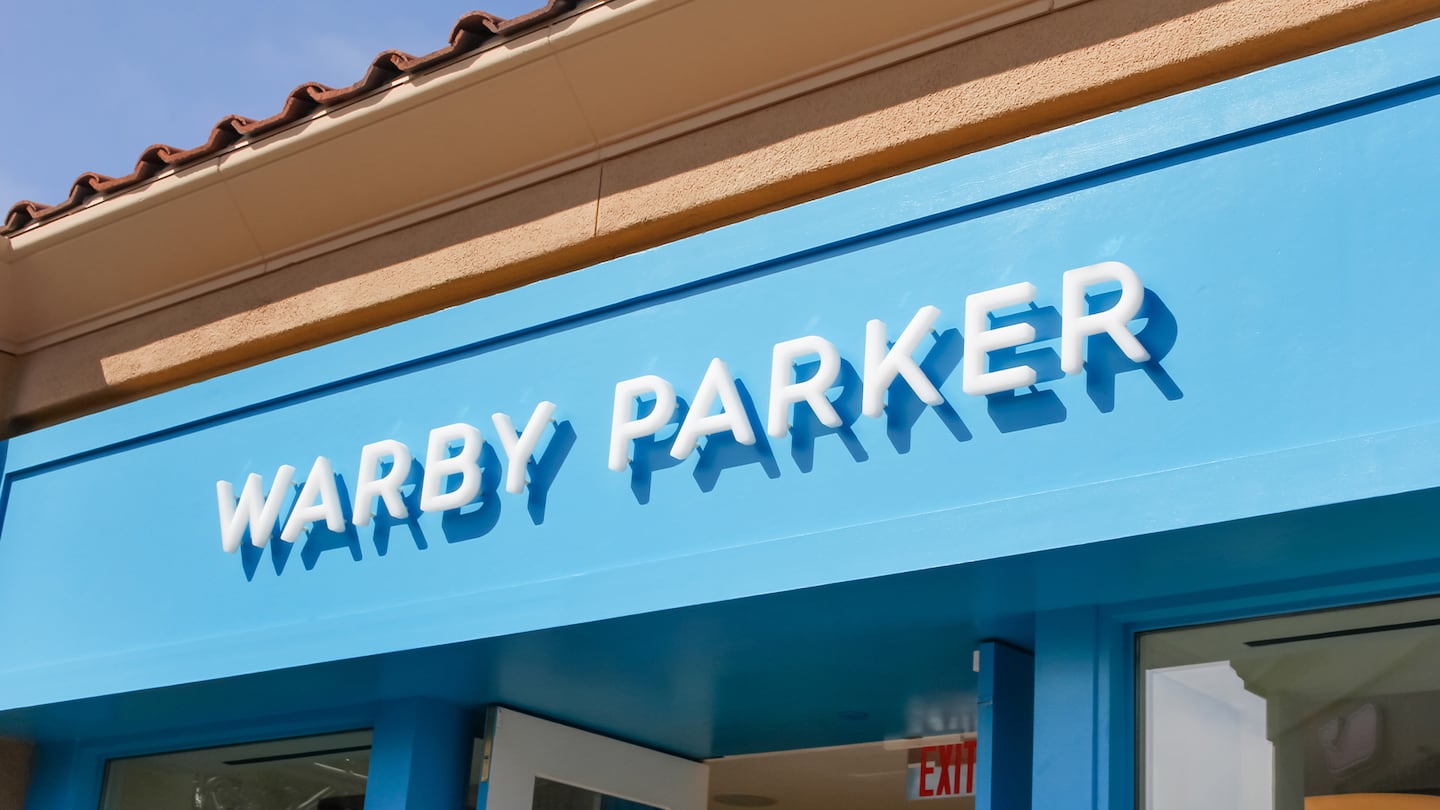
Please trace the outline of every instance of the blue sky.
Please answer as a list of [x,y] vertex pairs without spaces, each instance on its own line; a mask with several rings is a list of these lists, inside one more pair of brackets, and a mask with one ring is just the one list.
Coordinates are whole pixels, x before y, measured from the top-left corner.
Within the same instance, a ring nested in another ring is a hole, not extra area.
[[546,0],[389,0],[251,0],[242,4],[195,0],[0,0],[0,52],[8,76],[0,95],[0,214],[21,198],[51,204],[64,200],[74,179],[85,170],[120,176],[130,172],[143,149],[157,142],[188,149],[205,141],[213,123],[231,112],[261,119],[279,110],[287,93],[302,81],[317,81],[337,87],[359,80],[374,55],[391,47],[419,55],[444,46],[454,21],[477,8],[507,18],[544,5]]

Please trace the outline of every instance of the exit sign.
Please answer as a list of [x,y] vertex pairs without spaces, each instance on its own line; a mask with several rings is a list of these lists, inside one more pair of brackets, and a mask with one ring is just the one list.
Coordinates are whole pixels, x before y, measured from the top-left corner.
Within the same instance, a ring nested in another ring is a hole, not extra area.
[[908,799],[913,800],[924,800],[940,798],[973,796],[975,788],[974,780],[977,744],[974,738],[951,744],[922,746],[911,750],[908,774]]

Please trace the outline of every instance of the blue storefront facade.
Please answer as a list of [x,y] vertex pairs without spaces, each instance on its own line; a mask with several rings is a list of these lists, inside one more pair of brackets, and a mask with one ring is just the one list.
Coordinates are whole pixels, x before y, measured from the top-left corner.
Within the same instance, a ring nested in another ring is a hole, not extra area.
[[110,760],[280,738],[373,728],[366,807],[442,807],[460,794],[486,707],[498,705],[694,761],[955,734],[979,735],[977,807],[1166,807],[1147,797],[1138,637],[1150,631],[1432,596],[1440,592],[1435,516],[1440,500],[1440,385],[1428,371],[1439,348],[1440,28],[1432,22],[911,172],[7,440],[0,536],[0,733],[36,743],[27,808],[96,808]]

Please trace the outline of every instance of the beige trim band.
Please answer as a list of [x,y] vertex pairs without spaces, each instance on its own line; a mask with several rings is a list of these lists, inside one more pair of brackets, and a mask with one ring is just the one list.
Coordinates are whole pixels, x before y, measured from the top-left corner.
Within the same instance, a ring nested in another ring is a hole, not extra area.
[[[21,358],[14,393],[11,429],[46,423],[586,265],[791,203],[1416,22],[1440,14],[1440,3],[1429,0],[1090,0],[802,93],[738,115],[721,114],[701,128],[568,170],[387,233],[365,232],[363,241],[329,243],[312,255],[174,305],[31,351]],[[253,194],[279,193],[304,181],[295,163],[256,185]],[[188,266],[185,249],[152,241],[148,257]],[[691,0],[676,7],[697,11],[735,0]],[[261,243],[265,228],[247,220],[249,232],[236,240]],[[615,134],[635,128],[617,112]],[[307,197],[289,215],[303,220]],[[588,118],[586,137],[598,139]]]

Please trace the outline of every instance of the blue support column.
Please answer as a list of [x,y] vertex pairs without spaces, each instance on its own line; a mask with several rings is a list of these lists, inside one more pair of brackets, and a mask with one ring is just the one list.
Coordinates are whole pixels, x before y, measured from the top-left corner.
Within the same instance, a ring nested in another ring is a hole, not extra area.
[[1098,614],[1093,606],[1045,612],[1036,615],[1034,710],[1033,805],[1046,810],[1092,810],[1101,805],[1098,771],[1103,730],[1098,718],[1099,677]]
[[76,743],[49,743],[37,745],[34,751],[25,806],[26,810],[93,810],[99,805],[103,770],[103,763],[96,768],[87,767],[86,758],[80,756]]
[[471,712],[465,707],[433,700],[418,699],[392,702],[381,707],[376,719],[365,810],[434,810],[463,807],[474,733]]
[[1031,797],[1032,748],[1034,721],[1033,709],[1034,661],[1030,653],[998,641],[984,641],[979,646],[978,739],[976,762],[976,810],[1029,810]]

